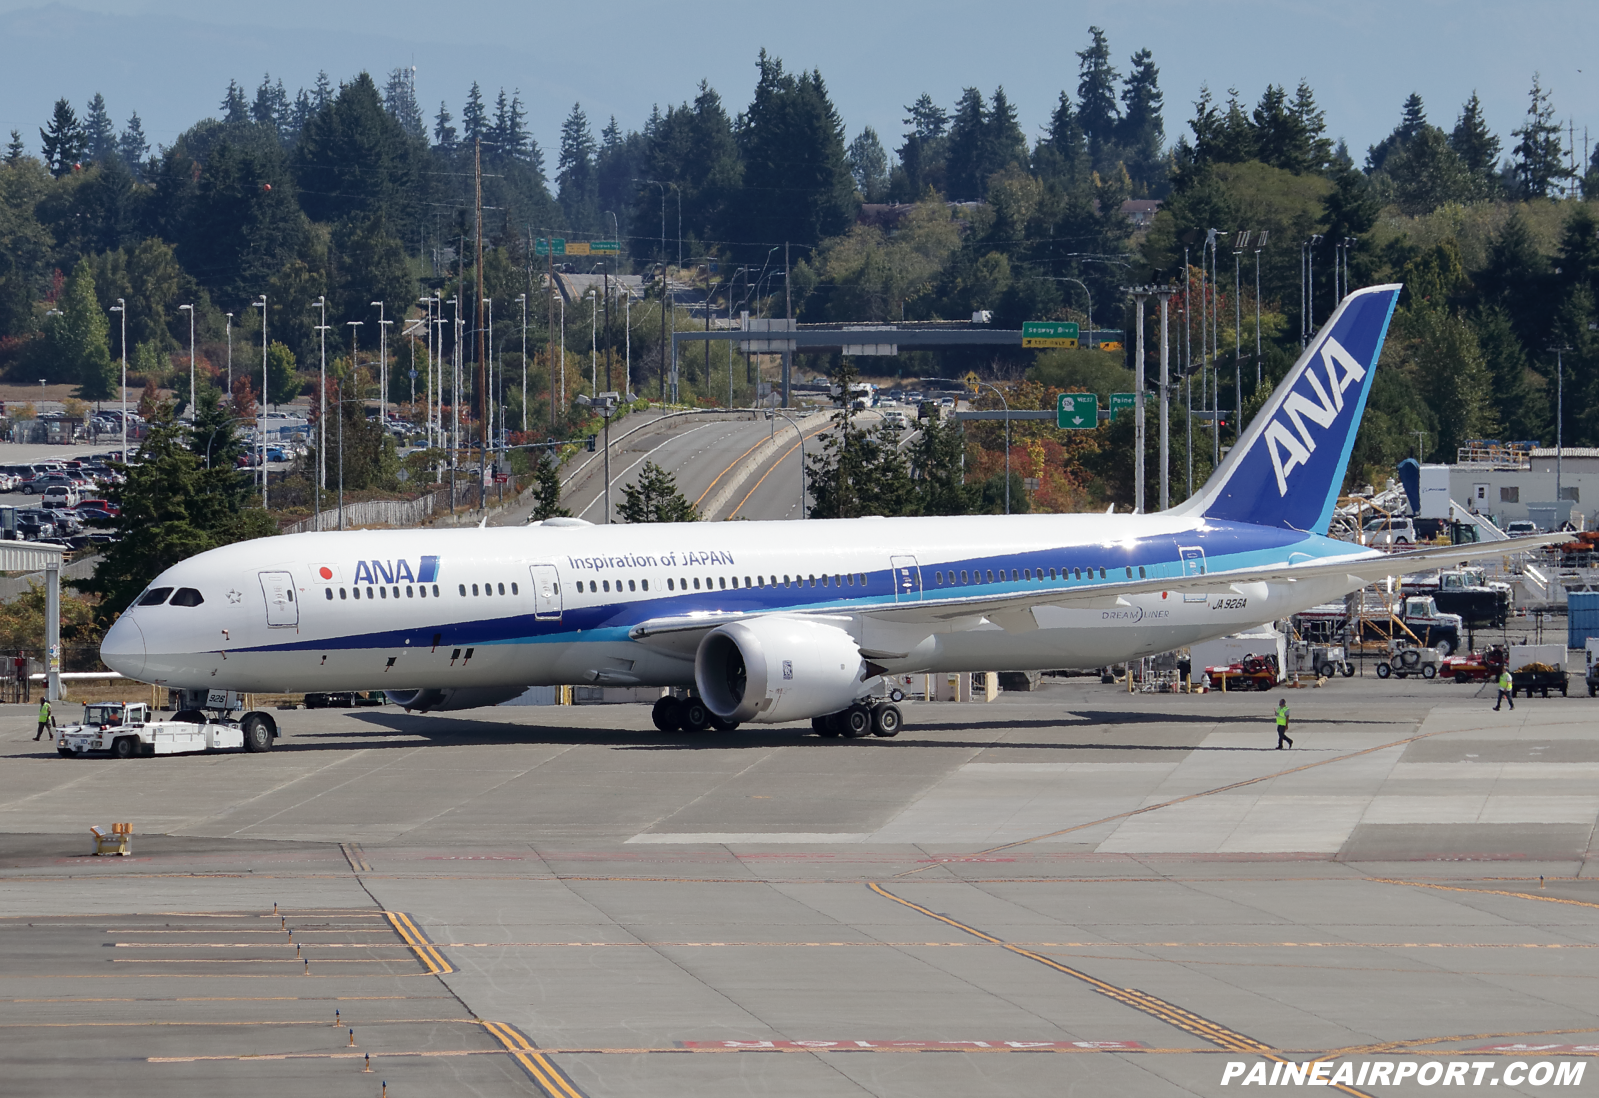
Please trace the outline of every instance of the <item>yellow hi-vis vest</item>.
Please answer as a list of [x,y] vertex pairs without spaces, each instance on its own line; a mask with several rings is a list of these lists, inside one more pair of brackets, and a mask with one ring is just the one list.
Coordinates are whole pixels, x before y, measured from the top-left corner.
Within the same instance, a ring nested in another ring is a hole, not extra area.
[[1286,727],[1289,720],[1289,709],[1285,706],[1279,706],[1276,710],[1276,722],[1278,727]]

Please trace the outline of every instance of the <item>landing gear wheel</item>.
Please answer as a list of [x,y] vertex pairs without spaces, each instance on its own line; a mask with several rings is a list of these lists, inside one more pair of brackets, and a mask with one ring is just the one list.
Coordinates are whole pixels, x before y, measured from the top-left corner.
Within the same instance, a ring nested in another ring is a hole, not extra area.
[[709,728],[711,723],[711,714],[701,699],[691,698],[680,703],[680,729],[685,732],[702,732]]
[[681,723],[680,702],[674,697],[667,695],[658,699],[652,709],[652,721],[657,730],[663,733],[677,731]]
[[729,732],[736,731],[739,726],[739,722],[728,722],[717,716],[713,713],[710,718],[710,727],[719,732]]
[[115,739],[112,750],[113,754],[117,759],[126,759],[134,757],[137,752],[138,746],[136,740],[129,737]]
[[1355,676],[1356,670],[1355,664],[1347,661],[1342,664],[1341,671],[1342,675],[1347,678]]
[[855,705],[841,713],[838,718],[842,733],[846,738],[857,738],[870,732],[872,724],[872,719],[870,710],[861,705]]
[[836,738],[840,735],[832,715],[812,717],[811,725],[814,731],[819,735],[826,738]]
[[254,753],[271,751],[276,735],[276,724],[269,715],[253,712],[244,716],[240,725],[246,751]]
[[903,718],[899,707],[890,703],[880,703],[872,708],[872,733],[876,736],[886,738],[897,736],[901,730]]
[[1379,663],[1376,668],[1376,674],[1381,679],[1388,679],[1392,673],[1392,670],[1389,664],[1385,663]]
[[1433,679],[1437,674],[1437,669],[1435,665],[1427,664],[1422,667],[1421,674],[1424,679]]

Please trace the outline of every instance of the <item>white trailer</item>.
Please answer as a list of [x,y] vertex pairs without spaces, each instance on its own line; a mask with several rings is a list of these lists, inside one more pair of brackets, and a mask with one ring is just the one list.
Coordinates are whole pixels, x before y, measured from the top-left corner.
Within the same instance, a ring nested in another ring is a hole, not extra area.
[[[252,750],[239,723],[229,721],[151,721],[148,704],[112,702],[86,704],[83,722],[60,729],[56,745],[59,754],[66,757],[81,757],[93,754],[125,758],[145,756]],[[266,744],[270,748],[271,738],[266,737]]]

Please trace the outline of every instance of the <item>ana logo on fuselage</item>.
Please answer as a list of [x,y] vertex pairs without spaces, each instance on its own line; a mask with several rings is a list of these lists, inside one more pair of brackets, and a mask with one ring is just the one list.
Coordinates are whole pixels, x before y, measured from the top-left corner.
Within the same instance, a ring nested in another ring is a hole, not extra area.
[[438,579],[440,558],[436,556],[423,556],[414,572],[409,562],[403,559],[390,561],[384,560],[360,560],[355,566],[353,582],[370,584],[403,582],[432,583]]
[[1334,339],[1329,336],[1320,349],[1320,360],[1326,376],[1325,388],[1313,362],[1307,365],[1301,379],[1315,395],[1313,400],[1297,383],[1284,402],[1279,413],[1267,426],[1263,440],[1272,462],[1280,495],[1287,496],[1289,478],[1295,468],[1307,463],[1318,444],[1306,419],[1323,429],[1331,428],[1345,408],[1344,392],[1365,378],[1367,370]]

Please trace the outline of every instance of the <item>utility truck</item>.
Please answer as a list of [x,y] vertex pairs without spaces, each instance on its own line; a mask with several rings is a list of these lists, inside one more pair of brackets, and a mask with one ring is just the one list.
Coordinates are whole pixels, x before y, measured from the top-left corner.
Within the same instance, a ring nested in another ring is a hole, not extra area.
[[98,702],[85,705],[82,722],[59,729],[56,746],[59,754],[66,757],[108,755],[116,758],[230,751],[265,751],[273,745],[271,731],[253,726],[247,730],[234,720],[211,720],[200,710],[184,710],[169,720],[152,720],[147,703]]

